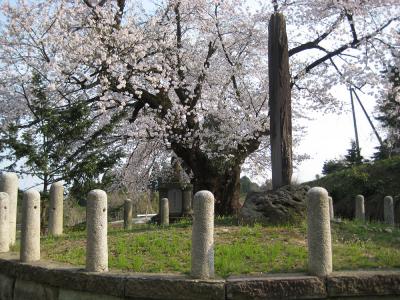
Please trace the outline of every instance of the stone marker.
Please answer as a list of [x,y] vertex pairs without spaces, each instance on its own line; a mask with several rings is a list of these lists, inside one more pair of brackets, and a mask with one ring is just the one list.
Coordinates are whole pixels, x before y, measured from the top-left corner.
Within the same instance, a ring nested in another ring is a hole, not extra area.
[[9,219],[9,197],[7,193],[1,192],[0,193],[0,252],[8,252],[9,250],[10,243],[9,226],[10,228]]
[[328,198],[329,202],[329,207],[330,219],[331,221],[334,220],[334,214],[333,201],[332,197],[329,196]]
[[188,216],[192,214],[192,193],[193,193],[192,189],[186,189],[188,190],[183,190],[182,195],[182,215],[184,216]]
[[320,276],[324,276],[329,275],[332,271],[332,260],[331,237],[329,207],[328,192],[324,189],[320,187],[314,187],[308,192],[307,207],[307,229],[308,251],[308,270],[311,275]]
[[49,231],[49,234],[56,236],[62,235],[63,231],[63,196],[64,188],[62,182],[56,182],[51,185],[50,190],[50,198],[49,221],[48,227]]
[[365,211],[364,200],[364,196],[362,195],[357,195],[355,198],[355,218],[358,220],[365,221]]
[[90,272],[104,272],[108,271],[108,255],[107,232],[107,193],[101,190],[97,189],[91,191],[88,196],[86,211],[87,221],[87,234],[86,257],[86,270]]
[[384,222],[389,225],[393,226],[395,225],[394,218],[394,204],[393,199],[391,196],[388,196],[384,197]]
[[20,259],[23,262],[31,262],[35,261],[40,260],[40,193],[35,190],[29,190],[24,192],[22,206],[21,234],[21,238]]
[[126,199],[124,202],[124,229],[131,229],[132,227],[132,200],[130,199]]
[[10,206],[9,213],[9,220],[10,224],[9,231],[10,246],[14,245],[16,240],[16,231],[17,209],[18,187],[18,176],[14,173],[2,173],[0,176],[0,192],[6,192],[9,196],[9,203],[10,201],[9,208]]
[[160,216],[161,218],[160,225],[164,226],[168,226],[169,224],[169,202],[168,198],[162,198],[160,204],[161,204],[160,209]]
[[198,279],[205,279],[214,277],[214,236],[213,238],[214,230],[214,197],[212,193],[208,191],[200,191],[195,194],[193,202],[193,207],[194,215],[193,220],[192,237],[191,260],[191,277]]

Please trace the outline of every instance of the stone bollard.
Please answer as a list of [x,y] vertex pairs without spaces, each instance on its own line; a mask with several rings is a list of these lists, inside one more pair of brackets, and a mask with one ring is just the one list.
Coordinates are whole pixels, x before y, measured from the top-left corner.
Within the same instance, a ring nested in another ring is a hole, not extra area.
[[50,190],[50,198],[49,221],[48,227],[49,231],[49,234],[56,236],[63,235],[63,196],[64,188],[62,182],[56,182],[51,185]]
[[107,195],[104,191],[97,189],[91,191],[88,195],[87,205],[86,209],[87,227],[86,263],[86,270],[90,272],[104,272],[108,271],[108,255],[107,232]]
[[9,250],[10,243],[9,226],[10,228],[9,219],[9,197],[7,193],[1,192],[0,193],[0,252],[8,252]]
[[191,277],[198,279],[205,279],[214,277],[214,236],[213,238],[214,230],[214,197],[212,193],[208,191],[199,191],[194,195],[193,206],[194,213],[193,220],[192,237],[191,260]]
[[329,275],[332,271],[332,259],[331,236],[329,206],[328,194],[326,190],[320,187],[313,187],[307,194],[307,228],[308,250],[308,270],[311,275],[322,276]]
[[22,206],[21,234],[21,238],[20,259],[23,262],[31,262],[35,261],[40,260],[40,193],[35,190],[29,190],[24,192]]
[[362,221],[365,221],[365,211],[364,200],[364,196],[362,195],[357,195],[355,198],[355,219]]
[[394,204],[393,199],[391,196],[388,196],[384,197],[384,222],[389,225],[393,226],[395,225],[394,216]]
[[124,202],[124,229],[131,229],[132,227],[132,200],[128,199],[127,198]]
[[9,228],[10,242],[10,246],[14,245],[16,240],[16,230],[17,210],[18,188],[18,176],[14,173],[4,173],[0,175],[0,192],[6,192],[9,196],[9,221],[10,223]]
[[332,197],[329,196],[328,198],[329,202],[329,207],[330,219],[331,221],[334,220],[334,214],[333,201]]
[[160,225],[164,226],[168,226],[169,224],[169,203],[168,198],[163,198],[161,199],[160,214]]

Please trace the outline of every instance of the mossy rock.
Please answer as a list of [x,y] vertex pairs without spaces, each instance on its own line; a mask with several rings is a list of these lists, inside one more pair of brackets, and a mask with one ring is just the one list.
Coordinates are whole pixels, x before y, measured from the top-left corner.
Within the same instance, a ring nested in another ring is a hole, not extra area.
[[239,219],[244,224],[252,224],[256,223],[277,225],[282,224],[296,224],[304,220],[306,212],[306,201],[307,193],[310,187],[306,185],[288,185],[280,188],[274,191],[254,192],[249,193],[240,212]]

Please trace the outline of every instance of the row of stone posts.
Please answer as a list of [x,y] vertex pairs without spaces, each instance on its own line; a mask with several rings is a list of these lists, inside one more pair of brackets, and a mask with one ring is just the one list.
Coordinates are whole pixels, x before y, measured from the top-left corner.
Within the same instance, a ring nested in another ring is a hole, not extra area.
[[[332,257],[330,223],[331,216],[330,211],[331,207],[327,191],[322,188],[312,188],[308,193],[307,209],[308,219],[307,233],[309,260],[308,258],[309,273],[320,276],[324,276],[332,272]],[[208,191],[201,191],[196,193],[193,200],[193,215],[191,262],[191,277],[203,279],[214,277],[214,195]],[[87,214],[86,270],[90,272],[104,272],[108,270],[107,218],[107,194],[101,190],[94,190],[89,193],[86,210]],[[22,262],[40,260],[40,195],[38,191],[30,190],[24,193],[22,211],[21,245],[20,256]],[[3,232],[7,227],[2,225],[11,223],[6,211],[10,205],[8,193],[0,193],[0,202],[2,209],[0,216],[0,231],[2,237],[9,236]],[[162,199],[162,217],[165,225],[168,214],[168,199]],[[4,251],[8,251],[7,247],[10,243],[1,239],[0,245]],[[54,204],[49,207],[56,211],[58,206]],[[54,185],[55,189],[59,185]]]
[[[324,188],[314,187],[307,193],[307,232],[308,254],[308,270],[311,275],[325,276],[332,272],[332,254],[330,221],[333,217],[333,208],[332,201]],[[201,279],[214,278],[214,195],[208,191],[200,191],[195,194],[193,201],[193,215],[191,262],[191,277]],[[91,272],[108,272],[107,216],[107,193],[101,190],[94,190],[89,193],[86,210],[87,216],[86,271]],[[21,245],[20,258],[23,262],[35,261],[40,259],[40,195],[38,191],[30,190],[24,193],[22,207]],[[10,224],[15,224],[15,220],[11,220],[12,215],[8,213],[12,204],[10,194],[4,191],[4,186],[9,187],[6,179],[11,176],[1,176],[0,205],[0,251],[9,251],[11,233]],[[53,184],[51,191],[52,199],[49,211],[54,211],[51,221],[53,227],[59,229],[59,225],[56,219],[61,215],[56,213],[60,206],[59,202],[62,198],[59,190],[60,184]],[[168,199],[164,198],[162,202],[162,210],[161,214],[162,224],[167,225],[168,213]],[[126,210],[130,220],[133,212],[128,208],[133,206],[126,200]],[[393,199],[386,197],[385,206],[393,208]],[[356,196],[356,201],[363,202],[363,197]],[[18,182],[12,175],[12,182]]]
[[[391,196],[387,196],[383,198],[384,210],[384,223],[389,224],[387,225],[393,226],[395,225],[394,212],[394,204],[393,199]],[[357,195],[355,198],[355,219],[362,221],[365,221],[365,207],[364,196],[362,195]]]
[[[23,262],[40,260],[40,192],[33,190],[27,190],[23,195],[21,214],[21,235],[20,258]],[[14,173],[2,173],[0,176],[0,252],[8,252],[11,246],[15,245],[16,237],[17,213],[18,190],[19,184],[18,176]],[[48,226],[49,234],[56,236],[63,234],[63,185],[59,182],[51,184],[50,193],[50,199],[49,222]]]
[[[333,219],[333,206],[332,199],[324,188],[313,188],[308,192],[307,211],[308,219],[307,217],[308,263],[309,273],[318,276],[325,276],[332,272],[332,254],[331,237],[330,220]],[[208,191],[201,191],[195,194],[193,202],[193,218],[192,237],[191,260],[191,276],[194,278],[203,279],[212,278],[214,274],[214,197],[212,193]],[[162,198],[160,210],[162,225],[168,225],[168,198]]]

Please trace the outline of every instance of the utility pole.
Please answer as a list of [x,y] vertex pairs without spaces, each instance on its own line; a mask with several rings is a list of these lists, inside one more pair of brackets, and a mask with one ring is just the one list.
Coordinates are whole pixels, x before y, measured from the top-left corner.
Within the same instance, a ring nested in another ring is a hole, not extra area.
[[360,150],[358,133],[356,117],[355,112],[354,102],[353,95],[353,90],[351,86],[349,88],[350,93],[351,105],[352,107],[353,123],[355,134],[356,149],[358,158],[360,158]]

